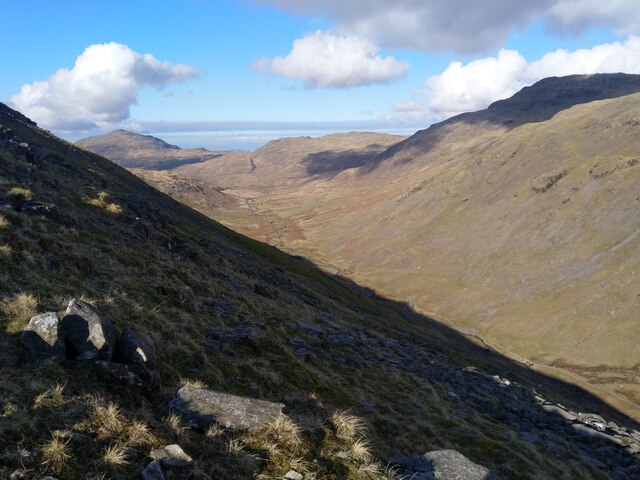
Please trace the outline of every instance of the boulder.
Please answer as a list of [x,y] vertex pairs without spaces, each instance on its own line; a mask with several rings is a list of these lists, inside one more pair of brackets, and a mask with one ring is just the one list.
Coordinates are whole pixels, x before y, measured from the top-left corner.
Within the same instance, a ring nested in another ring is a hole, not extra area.
[[283,478],[285,480],[303,480],[303,475],[293,470],[291,470],[287,472]]
[[159,461],[154,460],[141,472],[141,478],[144,480],[165,480]]
[[135,391],[146,395],[150,393],[148,385],[135,373],[130,370],[127,365],[100,360],[96,360],[92,364],[97,371],[98,375],[105,380],[115,384],[120,387],[124,388],[128,392]]
[[78,359],[89,359],[96,358],[100,360],[111,360],[117,336],[115,328],[109,321],[99,316],[89,303],[72,298],[61,321],[68,357]]
[[28,201],[20,205],[19,211],[27,215],[32,216],[43,216],[53,220],[58,220],[59,218],[58,212],[55,204],[46,202],[36,201]]
[[66,357],[66,350],[62,334],[61,324],[58,315],[54,312],[48,312],[33,317],[21,333],[20,337],[23,345],[28,356],[37,358]]
[[194,428],[204,431],[214,423],[231,430],[242,430],[254,428],[268,423],[275,419],[282,414],[283,404],[234,395],[202,388],[185,386],[178,391],[176,396],[170,403],[170,407],[179,414],[184,421]]
[[193,464],[192,458],[182,450],[180,446],[176,444],[172,444],[159,449],[152,450],[149,456],[153,459],[159,461],[161,466],[167,468],[183,468]]
[[473,462],[457,451],[455,450],[440,450],[426,453],[425,455],[418,457],[411,457],[391,459],[389,461],[390,465],[397,467],[397,479],[402,480],[490,480],[495,478],[488,469]]
[[157,359],[153,345],[143,337],[135,334],[129,327],[125,328],[117,342],[114,350],[113,361],[126,364],[142,378],[149,383],[153,383],[156,378]]

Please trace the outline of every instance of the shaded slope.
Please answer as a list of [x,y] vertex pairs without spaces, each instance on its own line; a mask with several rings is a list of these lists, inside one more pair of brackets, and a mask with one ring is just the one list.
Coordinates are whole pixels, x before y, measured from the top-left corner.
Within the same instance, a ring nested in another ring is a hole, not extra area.
[[[581,411],[598,411],[621,424],[633,426],[630,420],[573,387],[543,377],[476,345],[451,330],[383,299],[348,282],[323,274],[308,263],[236,234],[149,187],[126,171],[103,158],[78,149],[36,128],[1,104],[0,193],[3,206],[1,232],[0,474],[9,474],[22,463],[33,478],[54,472],[62,478],[85,478],[107,470],[130,475],[145,462],[149,449],[177,441],[195,458],[200,476],[205,473],[213,478],[250,478],[261,472],[282,477],[293,461],[274,462],[276,451],[257,448],[250,438],[214,431],[208,436],[189,431],[166,414],[162,407],[184,380],[199,381],[226,391],[285,402],[288,415],[303,428],[303,444],[295,461],[317,475],[332,478],[368,478],[342,456],[328,456],[338,448],[326,440],[332,439],[332,423],[325,420],[335,408],[352,408],[369,426],[375,456],[421,453],[432,448],[453,448],[508,478],[607,478],[617,468],[632,476],[638,463],[631,448],[579,434],[571,423],[542,408],[530,386],[534,385],[547,397]],[[19,363],[16,333],[33,311],[59,310],[67,298],[83,294],[121,329],[129,325],[157,344],[160,386],[149,400],[95,377],[91,370],[71,363]],[[55,216],[29,216],[25,203],[30,198],[55,204]],[[107,450],[126,444],[126,462],[115,465],[104,460]],[[64,463],[46,462],[52,453],[42,445],[64,444]],[[114,419],[127,429],[111,429],[105,421]],[[31,157],[20,143],[43,154]],[[137,425],[137,438],[122,437]],[[28,453],[42,450],[46,458]]]

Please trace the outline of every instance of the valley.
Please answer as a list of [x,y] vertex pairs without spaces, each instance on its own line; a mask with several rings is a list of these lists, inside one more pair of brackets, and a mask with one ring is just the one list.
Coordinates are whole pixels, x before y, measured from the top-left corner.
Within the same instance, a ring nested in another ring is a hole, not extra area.
[[[637,342],[639,297],[637,273],[640,266],[638,196],[640,147],[637,134],[640,104],[637,75],[599,75],[543,81],[484,111],[461,115],[408,138],[343,135],[316,139],[286,139],[273,142],[233,164],[238,171],[214,160],[175,168],[171,173],[212,185],[236,200],[232,207],[214,208],[205,213],[240,232],[294,254],[307,257],[332,273],[351,278],[384,296],[409,302],[416,310],[440,320],[537,369],[580,384],[630,414],[640,416],[637,366],[640,362]],[[182,200],[198,209],[200,193],[183,195]],[[145,171],[140,176],[162,189]]]

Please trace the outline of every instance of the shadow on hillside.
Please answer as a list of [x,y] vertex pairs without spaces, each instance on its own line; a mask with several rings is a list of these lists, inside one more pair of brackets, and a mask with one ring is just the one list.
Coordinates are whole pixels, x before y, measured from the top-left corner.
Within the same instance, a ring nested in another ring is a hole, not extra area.
[[375,144],[369,146],[365,149],[342,151],[334,151],[330,150],[308,154],[301,162],[306,167],[306,172],[309,176],[318,177],[331,178],[346,170],[366,166],[370,163],[377,160],[382,149],[381,146]]
[[[595,74],[593,75],[573,75],[566,77],[552,77],[544,79],[531,86],[524,88],[510,98],[494,102],[487,109],[458,115],[419,131],[414,135],[405,140],[395,144],[359,169],[364,174],[372,172],[383,162],[393,158],[394,164],[408,164],[418,155],[423,155],[434,149],[447,135],[450,128],[458,124],[488,128],[500,128],[511,130],[525,124],[547,121],[560,112],[576,105],[601,100],[612,99],[640,92],[640,75],[618,74]],[[471,136],[468,131],[465,136]]]

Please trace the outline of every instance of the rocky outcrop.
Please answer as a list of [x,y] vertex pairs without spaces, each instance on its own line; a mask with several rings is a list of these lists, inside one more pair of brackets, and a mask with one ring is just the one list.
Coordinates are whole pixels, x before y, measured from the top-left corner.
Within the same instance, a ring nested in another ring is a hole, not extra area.
[[64,358],[66,355],[66,350],[63,338],[59,316],[54,312],[48,312],[33,317],[21,333],[21,341],[29,358],[56,357]]
[[95,358],[108,361],[112,359],[117,334],[114,326],[107,320],[98,315],[90,304],[78,299],[72,299],[67,308],[61,322],[68,354],[70,358],[81,359],[90,359]]
[[129,365],[141,378],[150,383],[154,383],[156,379],[157,360],[154,347],[147,339],[135,333],[128,327],[123,330],[118,340],[115,349],[112,361]]
[[185,386],[178,391],[176,396],[170,403],[170,408],[177,412],[186,423],[199,430],[206,430],[210,426],[215,424],[231,430],[242,430],[251,429],[268,423],[282,414],[283,404],[234,395],[202,388]]
[[390,464],[397,467],[397,478],[401,480],[487,480],[495,478],[488,469],[471,461],[459,452],[455,450],[440,450],[426,453],[425,455],[418,457],[411,457],[394,459],[390,460]]

